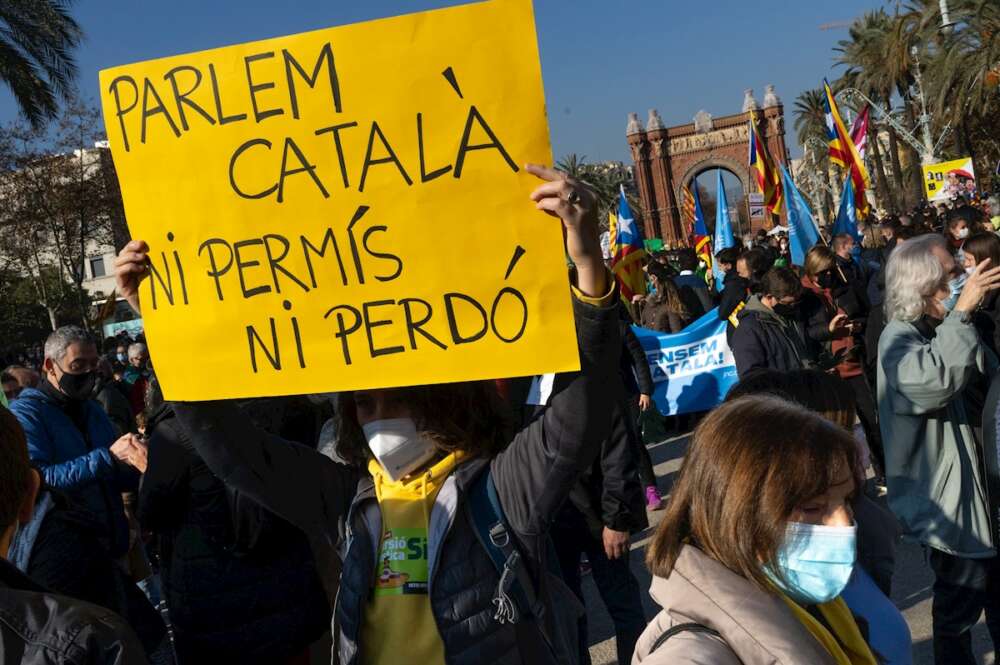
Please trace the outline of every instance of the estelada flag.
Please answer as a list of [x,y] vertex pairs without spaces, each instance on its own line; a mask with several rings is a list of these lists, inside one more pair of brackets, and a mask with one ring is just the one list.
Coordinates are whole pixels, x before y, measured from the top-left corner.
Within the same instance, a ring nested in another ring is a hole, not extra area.
[[751,112],[749,132],[750,138],[748,163],[753,170],[759,191],[764,195],[765,208],[769,214],[780,214],[783,198],[783,192],[781,175],[767,148],[766,142],[761,139],[753,112]]
[[612,257],[611,269],[620,285],[621,297],[629,303],[634,295],[646,295],[646,278],[642,268],[642,260],[646,253],[644,244],[625,196],[624,189],[620,186],[618,213],[611,247]]
[[849,172],[855,196],[855,208],[859,218],[863,219],[868,214],[870,207],[865,194],[871,185],[869,175],[860,154],[845,125],[840,114],[833,94],[828,82],[824,79],[825,103],[825,115],[829,149],[829,156],[831,161]]

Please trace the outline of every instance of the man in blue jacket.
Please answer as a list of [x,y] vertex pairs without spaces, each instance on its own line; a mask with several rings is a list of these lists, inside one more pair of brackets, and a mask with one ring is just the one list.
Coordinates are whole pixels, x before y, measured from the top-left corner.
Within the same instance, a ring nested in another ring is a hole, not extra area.
[[25,389],[11,408],[26,433],[31,461],[41,472],[46,484],[67,494],[107,526],[106,542],[102,543],[113,557],[121,556],[129,549],[128,526],[120,493],[137,488],[139,475],[133,467],[133,460],[139,456],[144,445],[130,433],[118,438],[116,429],[98,403],[91,399],[99,357],[96,344],[91,336],[79,327],[65,326],[51,333],[45,343],[44,378],[37,389]]

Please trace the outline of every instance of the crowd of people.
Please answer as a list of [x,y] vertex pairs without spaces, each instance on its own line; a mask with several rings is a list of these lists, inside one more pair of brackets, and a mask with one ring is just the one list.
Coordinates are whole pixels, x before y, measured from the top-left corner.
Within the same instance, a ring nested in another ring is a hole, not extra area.
[[[100,343],[80,327],[59,327],[36,353],[21,354],[2,374],[5,407],[0,411],[0,650],[28,663],[308,663],[316,644],[333,640],[332,662],[343,664],[590,663],[588,630],[581,576],[590,573],[614,625],[619,664],[911,663],[910,629],[890,599],[899,536],[922,543],[933,571],[934,654],[937,664],[974,663],[969,631],[983,613],[995,645],[1000,643],[998,403],[1000,399],[1000,242],[990,218],[973,208],[873,220],[857,232],[825,238],[796,266],[783,235],[760,233],[712,257],[723,274],[719,287],[691,248],[659,253],[647,261],[648,294],[625,303],[600,252],[596,195],[586,184],[543,166],[527,167],[542,180],[531,200],[564,226],[581,370],[571,374],[290,397],[186,403],[165,401],[145,341],[119,336]],[[681,469],[664,500],[639,423],[657,416],[648,361],[632,324],[672,334],[713,311],[725,324],[740,380],[722,404],[697,419]],[[647,617],[629,555],[632,537],[649,528],[649,510],[664,511],[646,552],[658,614]],[[136,238],[116,260],[117,292],[139,312],[138,286],[147,273],[147,244]]]

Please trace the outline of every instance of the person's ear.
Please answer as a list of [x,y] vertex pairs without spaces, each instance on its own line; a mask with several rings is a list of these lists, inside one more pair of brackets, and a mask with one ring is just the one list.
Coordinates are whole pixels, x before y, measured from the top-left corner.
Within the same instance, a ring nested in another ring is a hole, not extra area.
[[20,508],[17,516],[19,523],[23,525],[28,523],[32,518],[37,497],[41,484],[41,478],[38,471],[33,468],[29,470],[29,476],[27,486],[27,492]]

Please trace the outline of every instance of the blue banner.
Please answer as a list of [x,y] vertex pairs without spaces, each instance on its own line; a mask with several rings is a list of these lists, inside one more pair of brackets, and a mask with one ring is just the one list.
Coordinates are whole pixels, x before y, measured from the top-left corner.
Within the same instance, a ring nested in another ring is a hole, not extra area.
[[717,307],[708,312],[677,334],[664,334],[636,326],[632,327],[644,349],[655,386],[653,398],[662,415],[672,415],[709,410],[720,404],[728,391],[738,381],[735,361],[726,339],[726,322],[719,320]]

